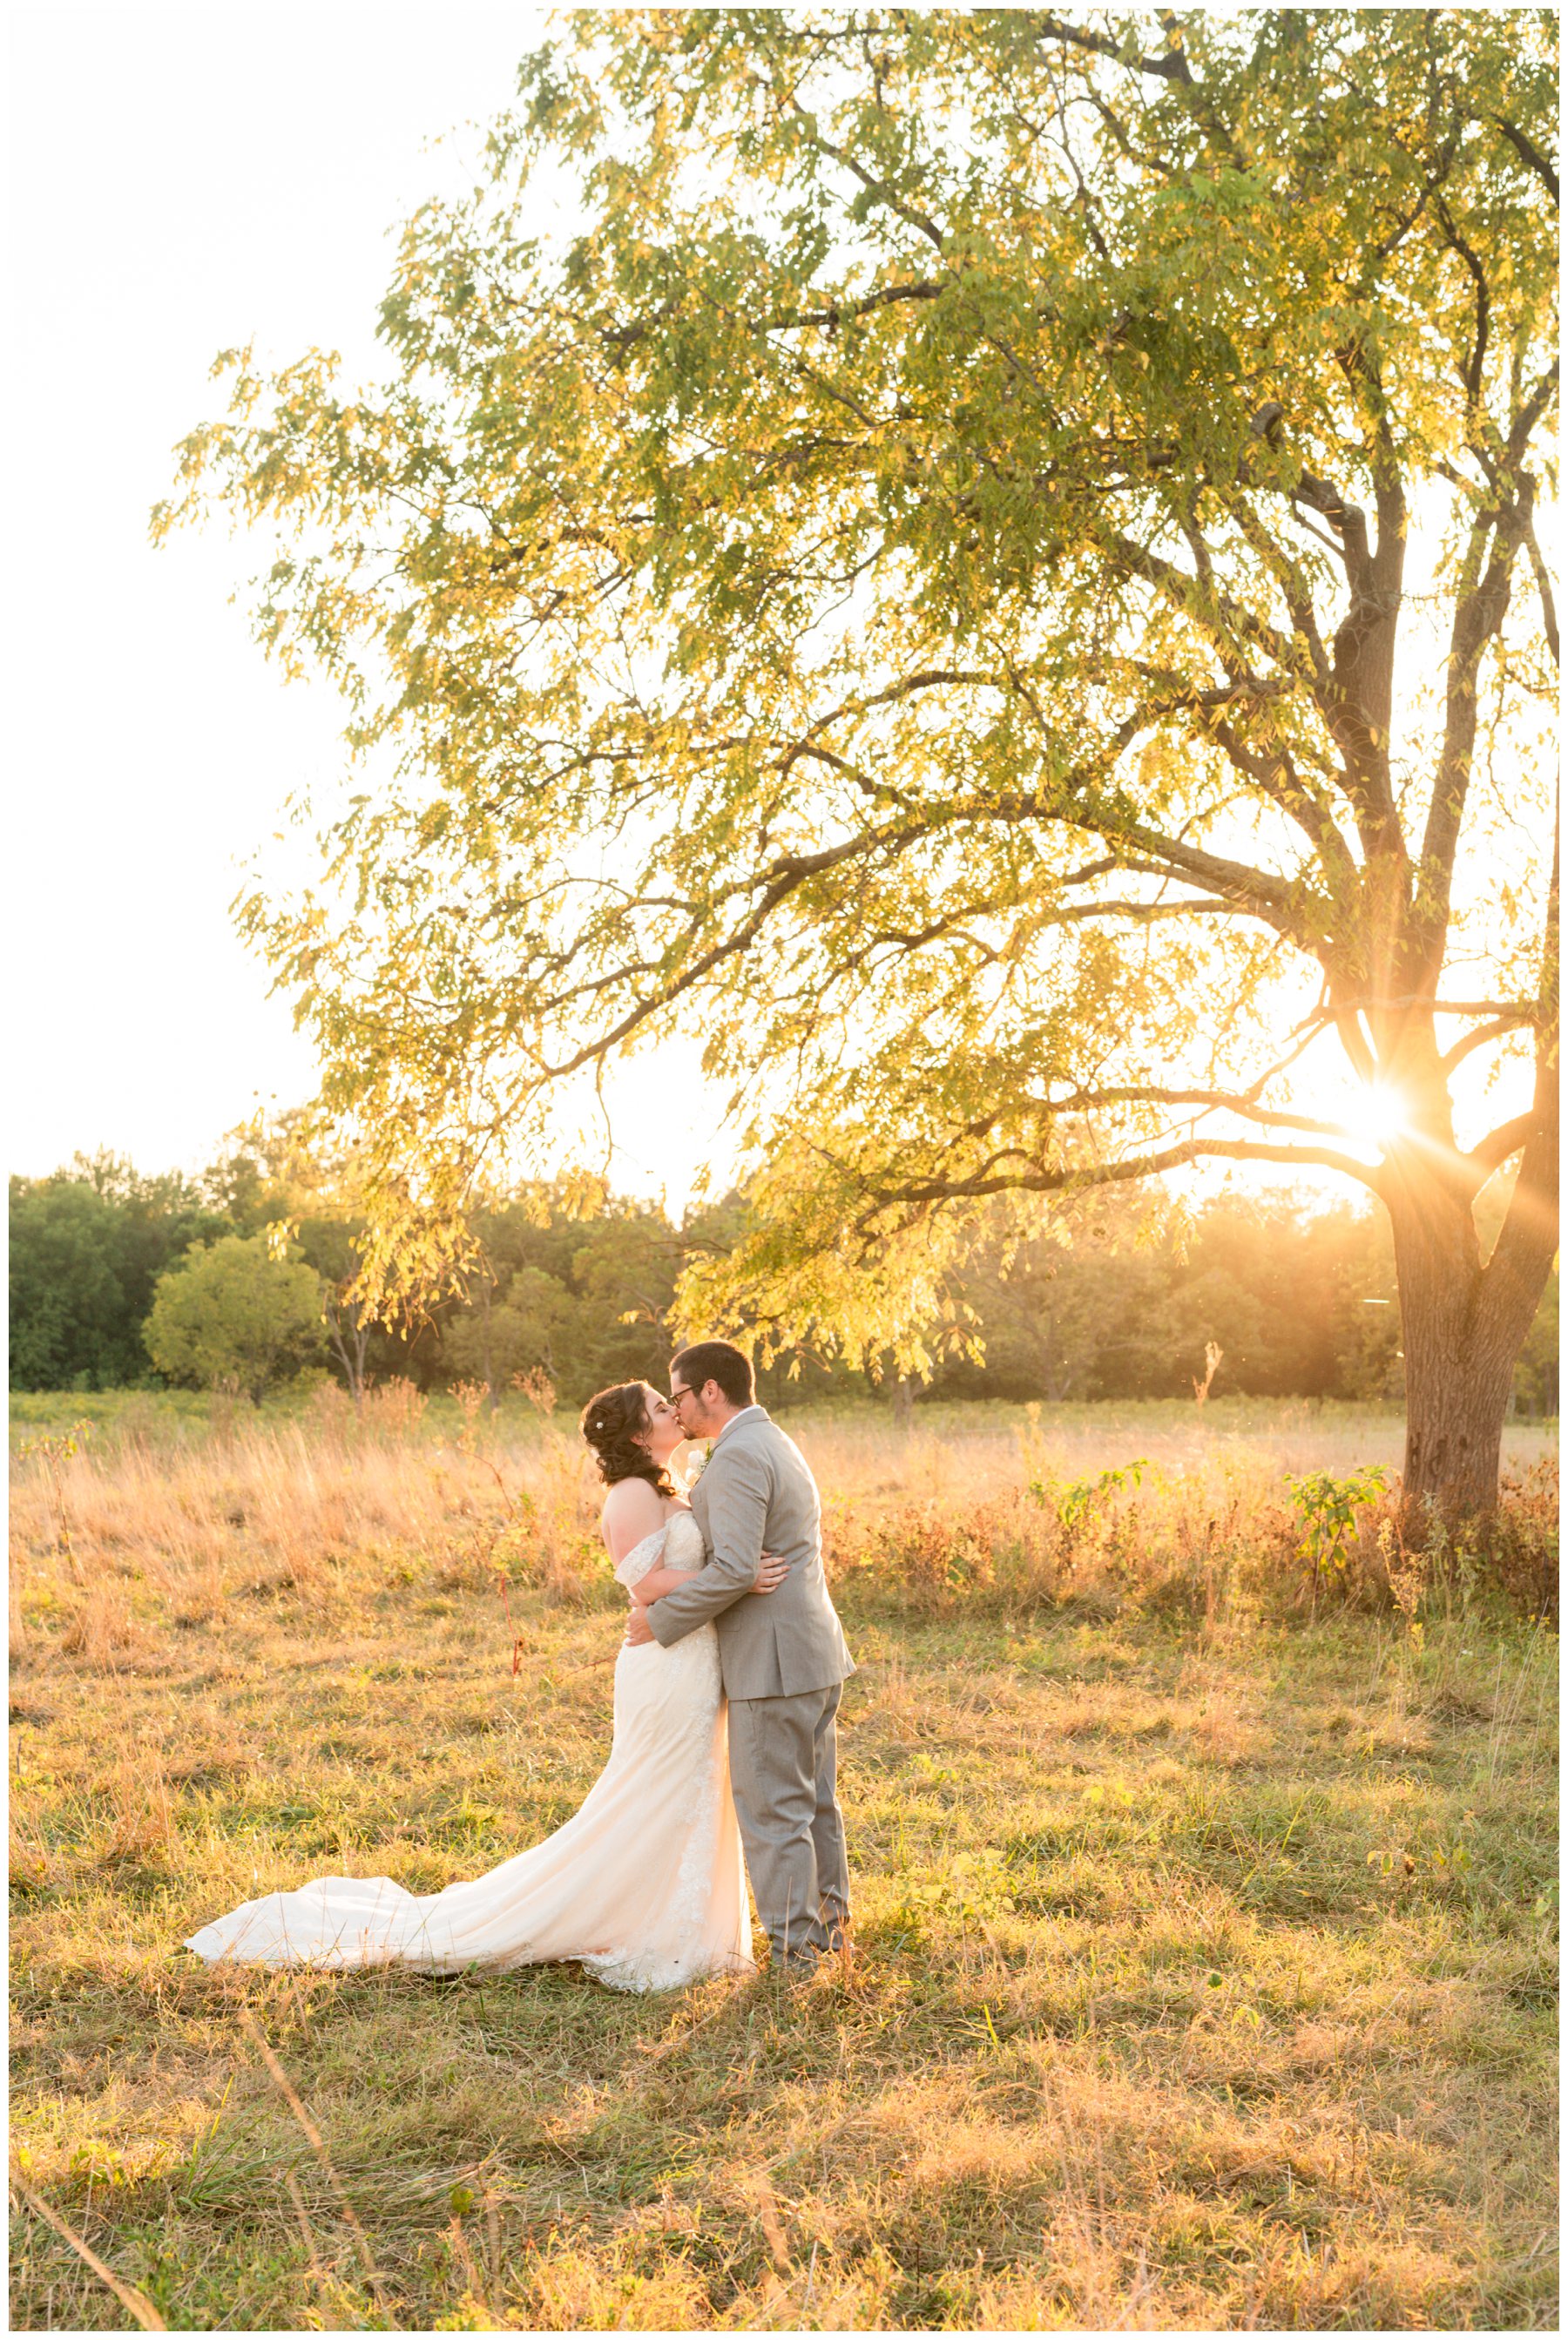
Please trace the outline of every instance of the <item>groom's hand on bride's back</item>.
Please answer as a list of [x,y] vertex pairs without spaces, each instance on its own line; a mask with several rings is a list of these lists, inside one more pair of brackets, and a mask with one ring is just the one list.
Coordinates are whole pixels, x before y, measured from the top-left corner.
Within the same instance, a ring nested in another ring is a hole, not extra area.
[[[785,1557],[763,1552],[753,1589],[759,1594],[769,1593],[778,1589],[789,1573],[789,1564]],[[625,1634],[625,1645],[636,1647],[647,1645],[655,1640],[646,1606],[634,1601]]]
[[[753,1590],[758,1594],[767,1594],[776,1591],[789,1574],[789,1563],[784,1556],[762,1552]],[[646,1606],[633,1601],[624,1640],[626,1646],[639,1647],[650,1644],[655,1640]]]

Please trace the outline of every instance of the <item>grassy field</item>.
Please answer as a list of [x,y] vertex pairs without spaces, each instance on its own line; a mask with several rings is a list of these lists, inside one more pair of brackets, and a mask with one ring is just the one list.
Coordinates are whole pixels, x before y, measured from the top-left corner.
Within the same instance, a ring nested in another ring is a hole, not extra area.
[[[830,1564],[860,1668],[845,1696],[841,1768],[857,1889],[858,1958],[789,1992],[766,1980],[639,2001],[603,1993],[571,1967],[446,1980],[209,1973],[174,1946],[200,1920],[257,1891],[342,1868],[428,1889],[495,1864],[567,1817],[605,1758],[619,1596],[595,1550],[592,1493],[571,1441],[544,1425],[382,1407],[360,1425],[330,1402],[266,1419],[77,1399],[20,1428],[35,1443],[101,1409],[80,1451],[25,1455],[13,1475],[14,2323],[25,2329],[126,2328],[133,2315],[37,2208],[42,2203],[172,2325],[191,2328],[1541,2327],[1554,2325],[1555,1634],[1492,1593],[1464,1554],[1391,1555],[1371,1512],[1312,1594],[1285,1476],[1395,1456],[1394,1418],[1285,1407],[952,1410],[902,1440],[868,1413],[793,1421],[829,1495]],[[1544,1433],[1510,1442],[1536,1533],[1548,1508]]]

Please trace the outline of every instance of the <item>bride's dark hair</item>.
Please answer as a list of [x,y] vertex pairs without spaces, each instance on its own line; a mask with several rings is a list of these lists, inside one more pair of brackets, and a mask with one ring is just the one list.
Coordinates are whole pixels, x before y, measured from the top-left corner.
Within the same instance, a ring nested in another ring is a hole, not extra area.
[[590,1400],[581,1417],[581,1433],[592,1451],[602,1481],[612,1485],[626,1478],[641,1477],[663,1497],[672,1497],[676,1492],[665,1471],[654,1462],[636,1435],[649,1427],[646,1385],[639,1381],[607,1388]]

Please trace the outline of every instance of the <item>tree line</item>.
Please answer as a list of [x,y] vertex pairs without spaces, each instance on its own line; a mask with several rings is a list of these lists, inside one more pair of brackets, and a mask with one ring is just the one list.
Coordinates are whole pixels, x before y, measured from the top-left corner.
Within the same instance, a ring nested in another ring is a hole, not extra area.
[[[10,1181],[11,1387],[26,1390],[174,1385],[229,1387],[259,1398],[303,1372],[325,1370],[354,1393],[398,1375],[431,1391],[465,1383],[501,1393],[542,1373],[566,1405],[618,1379],[661,1376],[673,1342],[676,1282],[693,1255],[720,1254],[747,1237],[749,1214],[739,1196],[693,1212],[678,1226],[656,1203],[611,1196],[590,1216],[576,1216],[564,1192],[541,1185],[499,1199],[475,1217],[481,1264],[416,1329],[396,1333],[362,1317],[351,1292],[359,1228],[340,1165],[314,1164],[286,1135],[282,1142],[237,1145],[200,1176],[147,1175],[102,1152],[42,1178]],[[1401,1402],[1404,1393],[1393,1244],[1383,1215],[1275,1194],[1218,1196],[1190,1211],[1118,1193],[1097,1197],[1069,1224],[1043,1211],[1032,1228],[998,1215],[948,1283],[940,1320],[928,1328],[923,1387],[939,1397],[1056,1402],[1241,1393]],[[917,1385],[892,1373],[889,1358],[796,1352],[764,1367],[759,1386],[767,1403],[887,1385],[907,1398]],[[1532,1414],[1557,1412],[1555,1273],[1514,1373],[1514,1404]]]

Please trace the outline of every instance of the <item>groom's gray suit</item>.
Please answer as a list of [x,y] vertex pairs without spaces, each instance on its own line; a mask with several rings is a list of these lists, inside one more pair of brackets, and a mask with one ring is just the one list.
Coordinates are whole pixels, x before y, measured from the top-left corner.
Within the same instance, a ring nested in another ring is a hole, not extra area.
[[[819,1491],[800,1451],[760,1407],[753,1405],[730,1419],[690,1495],[708,1551],[707,1564],[692,1581],[649,1606],[648,1620],[656,1639],[666,1647],[710,1620],[716,1626],[729,1718],[731,1784],[753,1891],[776,1959],[814,1956],[839,1944],[849,1910],[842,1814],[836,1798],[836,1720],[843,1681],[855,1671],[822,1572]],[[774,1593],[753,1597],[752,1589],[764,1549],[789,1561],[789,1572]]]

